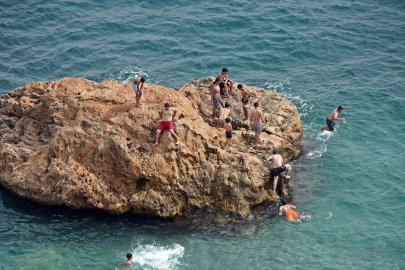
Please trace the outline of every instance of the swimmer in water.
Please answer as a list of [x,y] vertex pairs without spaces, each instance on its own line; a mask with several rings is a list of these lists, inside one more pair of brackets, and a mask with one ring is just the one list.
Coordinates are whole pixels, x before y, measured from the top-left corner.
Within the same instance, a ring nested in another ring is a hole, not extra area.
[[132,262],[133,256],[131,253],[129,253],[126,255],[127,259],[125,263],[126,264],[130,264]]
[[279,211],[279,215],[282,215],[283,211],[285,213],[287,220],[288,221],[294,223],[299,223],[303,222],[300,220],[305,219],[305,216],[299,215],[299,213],[291,209],[293,209],[297,208],[293,205],[289,205],[284,201],[282,201],[282,206],[280,206]]

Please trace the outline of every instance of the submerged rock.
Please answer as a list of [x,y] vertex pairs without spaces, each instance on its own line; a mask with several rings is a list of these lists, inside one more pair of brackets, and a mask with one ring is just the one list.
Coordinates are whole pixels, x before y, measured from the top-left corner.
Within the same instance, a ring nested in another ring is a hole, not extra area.
[[[137,214],[170,218],[178,216],[192,217],[202,209],[207,209],[211,213],[225,213],[241,217],[248,215],[253,206],[278,199],[271,196],[272,181],[269,182],[270,172],[262,164],[273,148],[280,149],[286,162],[300,153],[300,141],[303,135],[301,122],[296,107],[280,94],[254,87],[248,87],[254,101],[259,101],[269,127],[265,129],[261,137],[264,148],[257,150],[248,149],[255,136],[246,123],[239,121],[232,121],[233,126],[241,130],[234,131],[231,151],[220,149],[225,141],[225,132],[211,121],[210,90],[214,78],[210,77],[185,84],[176,90],[158,85],[145,85],[142,99],[143,108],[134,108],[135,96],[129,83],[107,80],[100,84],[84,79],[65,78],[59,81],[33,82],[0,96],[0,182],[18,196],[49,205],[65,205],[75,208],[100,209],[119,214],[131,211]],[[163,133],[157,147],[152,148],[159,121],[159,111],[166,101],[178,110],[178,121],[174,122],[174,130],[181,140],[178,146],[167,131]],[[244,118],[239,94],[232,99],[232,118],[237,119]],[[284,192],[289,180],[280,176],[279,187]]]

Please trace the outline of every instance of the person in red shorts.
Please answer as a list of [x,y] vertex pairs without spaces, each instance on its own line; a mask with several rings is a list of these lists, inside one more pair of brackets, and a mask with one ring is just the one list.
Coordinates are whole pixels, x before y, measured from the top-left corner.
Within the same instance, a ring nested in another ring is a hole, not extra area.
[[160,112],[160,119],[161,121],[159,126],[156,132],[156,141],[154,145],[151,147],[158,145],[159,136],[162,131],[163,133],[165,129],[168,129],[172,136],[177,140],[176,145],[178,145],[180,141],[179,142],[178,136],[174,133],[173,126],[173,121],[176,121],[177,119],[175,116],[177,112],[176,109],[170,107],[169,103],[165,103],[163,108]]
[[297,208],[293,205],[287,205],[285,201],[282,201],[282,206],[280,206],[279,211],[279,215],[282,215],[283,211],[284,212],[288,221],[294,223],[301,223],[301,220],[306,218],[304,217],[306,216],[299,215],[299,213],[293,210],[293,209]]

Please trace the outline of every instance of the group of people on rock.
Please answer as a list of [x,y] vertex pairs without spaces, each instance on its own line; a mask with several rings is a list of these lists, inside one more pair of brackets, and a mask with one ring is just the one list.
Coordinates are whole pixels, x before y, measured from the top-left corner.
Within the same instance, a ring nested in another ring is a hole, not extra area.
[[[225,129],[225,145],[229,150],[231,146],[232,133],[231,114],[230,104],[223,102],[220,91],[222,87],[226,96],[231,99],[229,93],[236,94],[233,90],[233,81],[228,78],[228,68],[223,68],[221,72],[217,75],[211,91],[211,104],[213,107],[213,113],[212,118],[219,126]],[[173,129],[173,121],[177,121],[176,115],[178,111],[166,102],[160,112],[160,123],[156,133],[156,140],[153,146],[158,145],[160,133],[167,129],[176,140],[176,145],[179,144],[179,140]],[[272,172],[273,176],[273,195],[276,196],[276,189],[278,180],[280,173],[286,171],[286,179],[290,178],[291,164],[284,164],[282,156],[274,149],[273,154],[267,158],[264,165],[267,169],[268,160],[272,162],[273,168]],[[263,116],[263,112],[259,108],[259,104],[255,101],[254,108],[250,114],[250,125],[255,132],[255,147],[260,147],[259,142],[263,127],[263,123],[267,129],[267,126]],[[345,121],[345,118],[338,118],[339,113],[346,109],[350,108],[350,106],[339,106],[326,118],[326,126],[321,127],[321,131],[328,131],[333,132],[335,128],[334,120]],[[279,209],[280,216],[284,211],[289,222],[301,222],[305,217],[294,211],[295,206],[284,203]],[[136,96],[136,107],[142,106],[141,99],[143,86],[145,81],[145,77],[138,77],[133,80],[131,84]],[[241,101],[243,107],[244,117],[242,121],[249,120],[248,104],[251,96],[241,83],[236,88],[241,91],[242,96]],[[216,117],[216,112],[220,103],[222,107],[219,112],[219,118]]]

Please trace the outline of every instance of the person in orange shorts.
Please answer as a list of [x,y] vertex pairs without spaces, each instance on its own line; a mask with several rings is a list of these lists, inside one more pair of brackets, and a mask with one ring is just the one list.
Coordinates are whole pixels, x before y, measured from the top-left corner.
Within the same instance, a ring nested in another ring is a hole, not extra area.
[[282,215],[283,211],[285,213],[287,220],[288,221],[294,223],[301,223],[301,220],[306,218],[304,217],[306,216],[299,215],[299,213],[293,210],[293,209],[297,208],[293,205],[289,205],[284,201],[282,201],[282,206],[280,206],[279,211],[279,215]]

